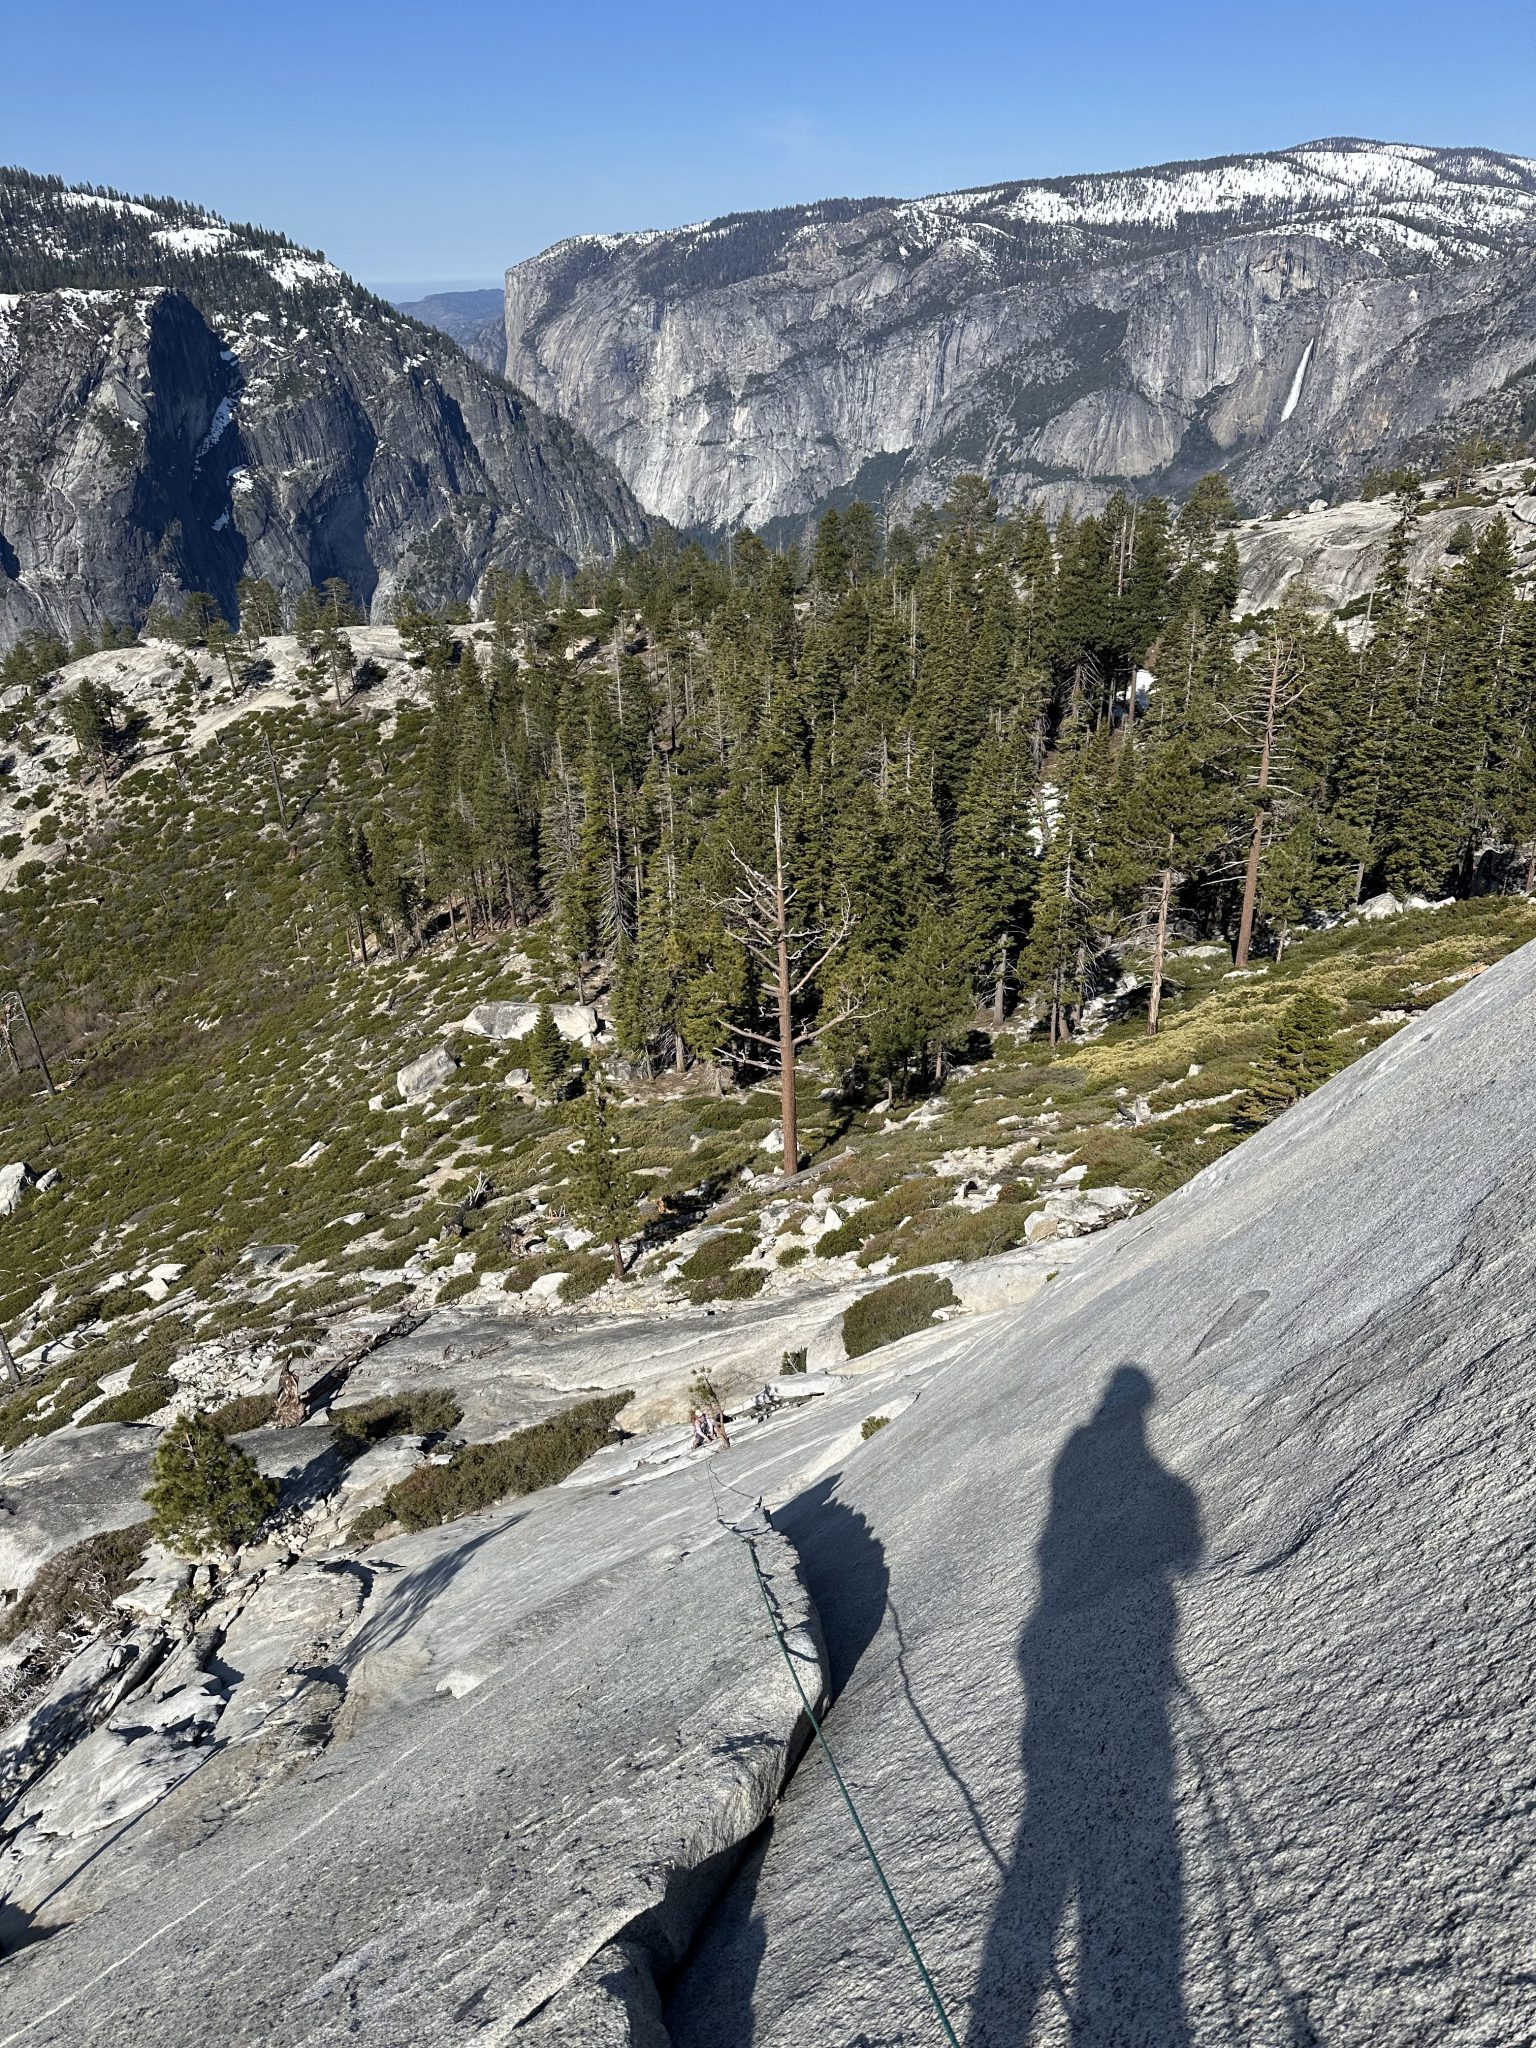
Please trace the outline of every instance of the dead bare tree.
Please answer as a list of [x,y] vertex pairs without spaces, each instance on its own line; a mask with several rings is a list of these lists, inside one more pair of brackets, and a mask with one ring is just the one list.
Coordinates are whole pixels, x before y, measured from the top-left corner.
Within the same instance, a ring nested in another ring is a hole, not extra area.
[[861,1006],[850,993],[840,997],[830,1014],[813,1026],[796,1027],[795,1006],[851,935],[854,919],[845,890],[836,916],[829,922],[797,922],[798,889],[785,881],[781,801],[774,793],[774,841],[772,870],[760,870],[730,850],[742,882],[726,905],[726,925],[761,969],[764,1009],[776,1016],[776,1030],[770,1033],[731,1023],[727,1027],[738,1039],[767,1048],[777,1056],[780,1078],[784,1178],[792,1178],[798,1170],[798,1137],[795,1092],[795,1061],[798,1051],[861,1013]]
[[1271,805],[1270,783],[1281,720],[1303,693],[1303,665],[1297,640],[1276,627],[1266,649],[1267,674],[1260,692],[1256,722],[1259,744],[1253,813],[1234,961],[1236,969],[1248,964],[1255,918],[1262,854]]

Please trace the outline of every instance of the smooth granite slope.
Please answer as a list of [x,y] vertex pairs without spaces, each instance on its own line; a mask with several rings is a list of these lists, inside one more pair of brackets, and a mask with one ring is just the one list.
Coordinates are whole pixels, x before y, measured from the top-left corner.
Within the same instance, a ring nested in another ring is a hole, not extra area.
[[[530,2040],[644,2040],[639,2028],[746,1842],[766,1817],[808,1730],[743,1546],[724,1522],[755,1523],[754,1498],[799,1492],[852,1455],[871,1407],[898,1414],[942,1363],[943,1348],[922,1358],[895,1358],[741,1436],[728,1456],[679,1463],[680,1429],[599,1456],[577,1482],[366,1553],[279,1559],[236,1614],[209,1616],[217,1650],[187,1645],[99,1730],[28,1788],[25,1825],[6,1850],[0,2042],[115,2048],[149,2030],[158,2044],[501,2041],[528,2023]],[[807,1694],[823,1690],[825,1657],[794,1552],[779,1534],[760,1528],[757,1550]],[[174,1728],[195,1711],[211,1724],[198,1751],[142,1740],[146,1727]]]
[[[1531,1034],[1536,952],[1528,948],[1482,976],[1144,1217],[1097,1245],[1029,1310],[976,1325],[942,1383],[872,1443],[815,1512],[795,1502],[779,1521],[801,1548],[837,1674],[847,1632],[864,1645],[830,1720],[830,1737],[966,2044],[1473,2044],[1536,2039],[1531,1832],[1536,1695],[1532,1680],[1536,1069]],[[718,1909],[670,2005],[675,2048],[938,2042],[941,2036],[825,1772],[812,1755],[794,1781],[766,1849]]]
[[[0,1968],[0,2046],[232,2043],[565,2043],[720,2048],[931,2042],[941,2037],[820,1758],[803,1761],[766,1836],[757,1833],[806,1734],[743,1547],[720,1526],[766,1496],[777,1530],[758,1539],[803,1672],[839,1693],[827,1731],[966,2044],[1507,2043],[1536,2035],[1529,1852],[1536,1700],[1532,1679],[1532,1149],[1536,948],[1503,961],[1145,1217],[1085,1246],[1032,1301],[915,1336],[714,1459],[682,1463],[662,1438],[601,1454],[574,1484],[364,1555],[274,1564],[199,1680],[198,1710],[217,1715],[202,1763],[81,1841],[66,1876],[16,1888],[34,1937]],[[27,1794],[44,1816],[74,1813],[67,1758]],[[142,1713],[173,1717],[165,1679]],[[362,1583],[328,1599],[326,1574]]]

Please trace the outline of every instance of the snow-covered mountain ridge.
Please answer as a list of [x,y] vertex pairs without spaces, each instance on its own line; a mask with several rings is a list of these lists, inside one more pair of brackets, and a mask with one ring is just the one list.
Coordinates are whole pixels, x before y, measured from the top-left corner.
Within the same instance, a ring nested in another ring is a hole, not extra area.
[[290,599],[303,587],[339,575],[376,617],[403,592],[429,604],[468,599],[493,565],[549,574],[643,536],[646,522],[610,465],[560,420],[550,418],[446,337],[375,298],[316,252],[173,200],[143,201],[0,171],[0,651],[29,629],[72,635],[107,620],[136,626],[153,603],[177,606],[184,591],[211,591],[232,620],[241,576],[266,576]]
[[[1274,232],[1306,231],[1374,250],[1388,261],[1394,253],[1449,262],[1503,250],[1511,236],[1529,236],[1536,227],[1536,161],[1483,150],[1443,150],[1344,139],[1314,143],[1266,156],[1241,156],[1128,171],[1006,183],[900,201],[845,202],[853,220],[895,237],[895,254],[906,262],[919,260],[968,227],[976,232],[975,252],[996,261],[1013,241],[1028,258],[1089,254],[1100,236],[1109,255],[1162,238],[1178,240],[1218,227]],[[531,261],[543,265],[578,251],[618,252],[670,243],[731,244],[743,224],[779,217],[749,213],[664,231],[569,237]],[[785,233],[785,249],[812,241],[833,210],[812,206],[782,210],[795,224]],[[1059,250],[1048,252],[1028,230],[1058,230]]]
[[507,272],[507,373],[592,434],[652,511],[705,529],[800,518],[855,494],[897,506],[934,499],[957,472],[983,471],[1010,503],[1036,498],[1054,510],[1100,503],[1118,485],[1175,491],[1217,466],[1255,509],[1348,488],[1370,466],[1495,393],[1519,428],[1535,334],[1536,164],[1497,152],[1332,140],[1278,152],[1108,174],[1009,183],[913,200],[841,200],[726,218],[673,231],[572,238]]

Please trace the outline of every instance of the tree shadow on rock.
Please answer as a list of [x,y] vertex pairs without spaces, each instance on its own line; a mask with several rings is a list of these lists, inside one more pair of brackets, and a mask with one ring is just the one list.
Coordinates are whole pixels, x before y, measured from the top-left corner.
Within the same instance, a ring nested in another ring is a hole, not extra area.
[[523,1518],[519,1517],[483,1528],[453,1547],[445,1549],[388,1586],[375,1609],[343,1652],[337,1667],[344,1677],[356,1671],[366,1658],[391,1648],[410,1634],[476,1556],[480,1549]]
[[[1145,1435],[1154,1383],[1138,1366],[1115,1370],[1091,1420],[1070,1435],[1054,1463],[1049,1514],[1038,1550],[1039,1594],[1020,1637],[1019,1659],[1028,1700],[1022,1743],[1027,1798],[1011,1862],[986,1943],[972,2013],[970,2048],[1024,2048],[1043,1996],[1055,1995],[1066,2007],[1072,2040],[1092,2048],[1186,2048],[1191,2036],[1183,1995],[1183,1870],[1173,1802],[1173,1704],[1178,1685],[1176,1580],[1196,1568],[1204,1553],[1200,1516],[1194,1491],[1159,1463]],[[1076,1907],[1075,1959],[1059,1963],[1067,1915]]]

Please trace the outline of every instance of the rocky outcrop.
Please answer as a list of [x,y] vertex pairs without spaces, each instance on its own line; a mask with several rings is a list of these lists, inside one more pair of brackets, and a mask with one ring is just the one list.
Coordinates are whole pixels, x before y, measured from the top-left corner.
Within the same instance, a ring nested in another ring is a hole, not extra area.
[[205,216],[130,236],[109,256],[71,242],[90,210],[0,173],[0,202],[12,211],[0,257],[0,284],[25,282],[0,302],[0,650],[30,629],[70,635],[108,620],[137,625],[154,602],[176,606],[185,590],[211,591],[232,619],[241,576],[266,576],[286,595],[338,575],[376,619],[404,594],[428,604],[470,600],[492,566],[547,576],[644,536],[645,520],[606,459],[447,339],[373,298],[321,259]]
[[[1345,612],[1344,630],[1357,635],[1365,631],[1364,605],[1381,574],[1401,505],[1394,496],[1384,495],[1369,501],[1352,500],[1241,524],[1235,533],[1243,572],[1237,608],[1239,615],[1274,605],[1293,588],[1320,606]],[[1505,521],[1518,575],[1536,566],[1536,491],[1530,487],[1531,466],[1523,460],[1485,466],[1471,473],[1466,494],[1458,494],[1447,481],[1430,485],[1410,526],[1405,571],[1416,584],[1450,572],[1468,531],[1477,536],[1497,516]]]
[[[802,1555],[840,1690],[828,1737],[962,2041],[1368,2044],[1408,2033],[1422,2040],[1524,2039],[1536,2025],[1536,1990],[1522,1961],[1529,1760],[1536,1710],[1527,1680],[1529,1477],[1536,1418],[1525,1360],[1536,1247],[1525,1111],[1534,1089],[1517,1022],[1536,995],[1536,949],[1492,969],[1142,1217],[1084,1246],[1027,1307],[907,1340],[901,1351],[950,1357],[918,1402],[775,1519]],[[673,2048],[941,2036],[830,1775],[811,1759],[792,1783],[761,1861],[732,1885],[665,2012]]]
[[1093,504],[1118,485],[1175,491],[1214,466],[1228,470],[1238,494],[1262,506],[1339,490],[1373,464],[1524,372],[1536,329],[1536,168],[1489,152],[1329,142],[1260,157],[997,187],[909,202],[829,202],[661,233],[576,238],[510,269],[506,285],[507,374],[590,433],[653,512],[710,529],[802,518],[846,492],[901,506],[936,498],[956,472],[985,472],[1008,503]]
[[408,1103],[419,1103],[430,1099],[441,1085],[457,1071],[458,1063],[445,1048],[436,1046],[398,1070],[395,1081],[401,1099]]
[[[478,1003],[465,1017],[461,1029],[495,1041],[509,1041],[523,1037],[536,1026],[540,1006],[532,1002],[502,1002]],[[572,1043],[585,1046],[593,1043],[600,1028],[596,1010],[590,1005],[579,1003],[561,1003],[550,1006],[553,1020],[562,1037]]]

